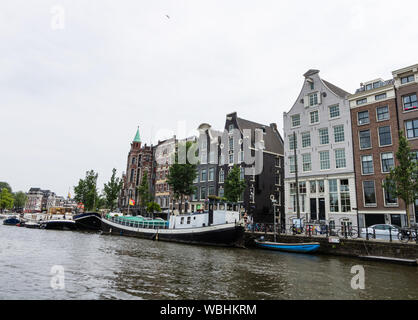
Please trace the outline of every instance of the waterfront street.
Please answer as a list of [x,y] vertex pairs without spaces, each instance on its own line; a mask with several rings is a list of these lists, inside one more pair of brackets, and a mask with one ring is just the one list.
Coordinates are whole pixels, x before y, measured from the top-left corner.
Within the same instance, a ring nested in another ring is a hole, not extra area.
[[[29,229],[0,225],[0,299],[230,299],[373,299],[418,299],[418,267],[363,261],[359,259],[318,255],[301,255],[250,249],[243,249],[208,247],[159,242],[126,237],[106,236],[94,233]],[[350,271],[354,265],[363,265],[365,272],[365,290],[353,290],[350,285],[353,275]],[[62,266],[65,273],[65,289],[51,289],[52,266]]]

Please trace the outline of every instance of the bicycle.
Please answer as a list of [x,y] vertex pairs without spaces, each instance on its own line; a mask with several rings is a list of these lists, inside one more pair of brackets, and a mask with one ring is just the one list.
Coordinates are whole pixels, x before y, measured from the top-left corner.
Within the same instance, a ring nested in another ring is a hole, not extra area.
[[416,241],[417,239],[417,237],[416,232],[410,229],[401,229],[399,233],[398,234],[398,238],[401,242],[406,243],[410,241]]
[[289,229],[290,233],[294,235],[297,234],[302,234],[304,232],[304,228],[302,227],[297,227],[294,225],[292,225]]
[[339,229],[337,233],[340,238],[349,238],[354,239],[358,238],[358,230],[355,228],[352,227],[348,228],[343,228]]

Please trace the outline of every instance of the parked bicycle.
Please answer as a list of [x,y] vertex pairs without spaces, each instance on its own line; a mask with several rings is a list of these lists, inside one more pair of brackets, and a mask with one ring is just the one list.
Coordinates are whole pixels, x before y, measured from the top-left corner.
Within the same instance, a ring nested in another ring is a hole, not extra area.
[[411,229],[400,229],[399,233],[398,234],[398,238],[401,242],[406,243],[410,241],[417,241],[417,235],[415,230]]
[[339,229],[337,233],[340,238],[349,238],[354,239],[358,238],[358,229],[350,226],[348,227],[344,227]]

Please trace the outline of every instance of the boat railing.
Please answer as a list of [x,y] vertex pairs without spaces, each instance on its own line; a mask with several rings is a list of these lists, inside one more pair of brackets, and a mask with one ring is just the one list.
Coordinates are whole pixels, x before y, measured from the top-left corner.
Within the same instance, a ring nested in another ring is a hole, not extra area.
[[121,225],[135,228],[156,229],[168,229],[168,225],[165,221],[161,221],[161,223],[156,223],[155,221],[151,221],[149,222],[145,220],[140,222],[138,221],[129,221],[129,220],[125,218],[113,217],[107,217],[106,219],[113,222]]

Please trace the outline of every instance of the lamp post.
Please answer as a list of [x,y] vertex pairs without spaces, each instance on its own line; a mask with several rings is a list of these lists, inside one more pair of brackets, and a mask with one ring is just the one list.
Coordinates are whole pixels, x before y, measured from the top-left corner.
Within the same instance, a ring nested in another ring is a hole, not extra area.
[[273,205],[274,221],[274,231],[273,229],[274,237],[274,242],[276,242],[276,207],[277,199],[276,201],[274,195],[271,195],[270,198]]

